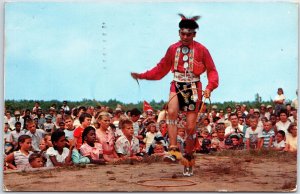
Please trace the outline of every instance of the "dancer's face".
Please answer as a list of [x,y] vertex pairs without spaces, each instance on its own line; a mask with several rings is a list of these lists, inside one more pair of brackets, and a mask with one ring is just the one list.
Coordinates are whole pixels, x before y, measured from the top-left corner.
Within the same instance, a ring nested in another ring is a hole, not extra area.
[[196,35],[196,33],[194,32],[188,32],[185,30],[181,30],[183,29],[179,30],[179,34],[181,43],[186,46],[190,45],[193,41],[193,39]]

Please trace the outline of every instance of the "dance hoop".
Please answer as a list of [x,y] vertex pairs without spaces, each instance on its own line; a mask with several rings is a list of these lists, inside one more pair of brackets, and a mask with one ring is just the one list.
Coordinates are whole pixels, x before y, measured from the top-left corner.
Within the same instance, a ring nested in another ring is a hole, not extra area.
[[[190,186],[198,184],[193,181],[184,179],[177,179],[163,178],[159,178],[157,179],[150,179],[138,181],[137,180],[136,184],[144,186],[161,187],[175,187]],[[147,184],[145,183],[155,182],[159,182],[157,181],[162,181],[177,182],[181,182],[184,184],[176,183],[174,185],[162,184],[156,185],[152,183],[153,184]]]

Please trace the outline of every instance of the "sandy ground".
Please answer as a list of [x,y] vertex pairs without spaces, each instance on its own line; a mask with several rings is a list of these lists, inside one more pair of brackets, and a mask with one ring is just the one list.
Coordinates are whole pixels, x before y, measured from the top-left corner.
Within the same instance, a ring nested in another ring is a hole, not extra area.
[[58,168],[49,170],[41,170],[30,172],[5,172],[3,178],[4,190],[15,191],[125,191],[132,191],[136,192],[149,191],[186,191],[184,192],[193,191],[237,191],[241,192],[246,191],[278,192],[283,191],[295,191],[296,187],[297,167],[297,160],[296,155],[285,153],[279,155],[263,154],[236,154],[232,155],[228,154],[210,155],[198,155],[193,177],[182,177],[182,166],[179,164],[168,164],[163,162],[156,158],[141,163],[99,166],[92,165],[84,166],[77,166],[65,168]]

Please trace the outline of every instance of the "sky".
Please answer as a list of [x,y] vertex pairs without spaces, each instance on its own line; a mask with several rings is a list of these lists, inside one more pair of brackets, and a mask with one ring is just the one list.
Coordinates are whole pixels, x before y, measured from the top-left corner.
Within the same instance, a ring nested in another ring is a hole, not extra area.
[[[203,44],[210,52],[219,74],[219,87],[213,91],[211,98],[212,102],[237,101],[253,101],[257,92],[264,102],[274,98],[277,93],[277,88],[282,87],[286,98],[291,100],[296,98],[296,90],[298,86],[298,4],[285,2],[238,2],[126,2],[78,2],[74,3],[36,2],[11,2],[5,4],[4,29],[5,36],[4,59],[4,99],[53,100],[64,100],[79,101],[83,99],[95,99],[99,101],[106,101],[110,99],[115,99],[125,103],[134,103],[145,100],[166,101],[168,97],[172,73],[157,81],[140,80],[140,86],[130,77],[130,72],[143,72],[155,66],[165,54],[169,46],[179,40],[178,31],[178,24],[181,18],[176,14],[181,13],[187,16],[202,15],[198,21],[199,27],[195,40]],[[206,72],[200,76],[202,82],[205,87],[207,82]]]

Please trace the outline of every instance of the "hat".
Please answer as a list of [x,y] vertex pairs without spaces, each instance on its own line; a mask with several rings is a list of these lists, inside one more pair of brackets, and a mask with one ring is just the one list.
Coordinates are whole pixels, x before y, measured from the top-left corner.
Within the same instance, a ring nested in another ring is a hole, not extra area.
[[259,106],[264,107],[265,107],[265,104],[262,104]]
[[32,118],[34,119],[38,119],[37,115],[36,115]]
[[214,105],[213,104],[212,109],[217,109],[217,107],[218,106]]
[[217,124],[225,124],[225,120],[222,118],[223,119],[219,119],[217,122]]
[[55,108],[54,107],[50,107],[50,110],[55,110]]
[[271,105],[267,105],[267,110],[269,108],[273,108]]
[[247,107],[247,105],[245,104],[242,105],[243,107]]
[[52,119],[52,116],[49,114],[48,113],[45,117],[45,119]]
[[20,115],[20,111],[16,111],[15,110],[14,115]]
[[114,110],[117,111],[122,111],[122,109],[118,107]]
[[140,115],[140,119],[144,119],[146,118],[142,115]]
[[254,109],[254,114],[256,112],[260,113],[259,109]]
[[211,144],[211,143],[210,139],[203,139],[202,144],[203,145],[207,145]]

